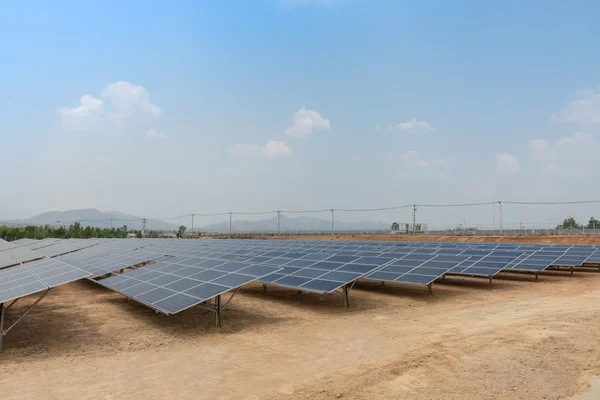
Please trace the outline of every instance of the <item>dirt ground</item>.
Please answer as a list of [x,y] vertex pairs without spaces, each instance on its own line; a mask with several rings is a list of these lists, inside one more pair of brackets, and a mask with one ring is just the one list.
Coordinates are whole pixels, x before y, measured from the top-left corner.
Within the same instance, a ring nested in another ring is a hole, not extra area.
[[[13,399],[287,399],[600,399],[596,377],[600,376],[600,272],[577,272],[572,276],[557,272],[542,275],[538,283],[527,275],[502,275],[490,286],[486,280],[453,277],[434,284],[434,295],[430,297],[424,287],[358,283],[350,293],[351,309],[343,309],[341,295],[297,295],[295,291],[270,286],[265,294],[257,284],[246,286],[235,297],[223,316],[223,329],[212,328],[212,313],[194,308],[168,318],[91,282],[81,281],[56,288],[5,337],[4,352],[0,354],[0,399]],[[9,321],[34,300],[28,297],[8,312]],[[569,237],[573,243],[594,238]],[[564,243],[564,238],[536,238]]]

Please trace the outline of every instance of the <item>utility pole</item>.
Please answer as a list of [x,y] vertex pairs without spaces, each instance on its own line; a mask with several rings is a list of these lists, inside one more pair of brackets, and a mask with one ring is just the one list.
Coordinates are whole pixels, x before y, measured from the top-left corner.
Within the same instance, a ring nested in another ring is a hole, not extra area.
[[143,226],[142,233],[142,237],[145,237],[145,234],[147,219],[145,218],[142,219]]
[[190,214],[191,216],[191,227],[192,237],[194,233],[194,218],[195,214]]
[[502,235],[503,231],[503,218],[502,207],[502,203],[500,199],[499,203],[499,207],[500,225],[500,232]]
[[231,237],[232,233],[232,217],[233,213],[231,212],[229,212],[229,234]]
[[334,209],[330,209],[332,217],[331,222],[331,233],[333,237],[334,235]]
[[413,235],[416,231],[416,212],[417,214],[418,207],[417,205],[413,205]]
[[277,234],[280,235],[280,219],[281,211],[278,210],[277,213]]
[[495,193],[493,196],[493,203],[492,201],[493,209],[493,228],[495,232]]

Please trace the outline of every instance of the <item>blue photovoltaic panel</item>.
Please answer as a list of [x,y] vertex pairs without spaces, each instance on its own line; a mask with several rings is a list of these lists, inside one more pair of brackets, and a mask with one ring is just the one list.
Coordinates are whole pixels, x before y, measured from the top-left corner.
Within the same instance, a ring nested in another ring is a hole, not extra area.
[[48,287],[41,281],[29,270],[23,265],[16,266],[0,270],[0,303],[4,303],[8,301],[23,297],[31,294],[46,290]]
[[44,258],[40,260],[34,261],[23,265],[32,272],[43,282],[50,288],[54,287],[77,280],[90,277],[90,273],[55,259]]
[[457,265],[467,260],[468,256],[461,256],[442,254],[440,255],[431,255],[425,258],[420,255],[407,255],[406,257],[391,263],[366,276],[366,279],[382,281],[416,284],[429,284],[450,271]]
[[116,291],[165,314],[174,314],[236,288],[254,281],[263,276],[279,271],[281,268],[262,265],[257,265],[209,259],[177,257],[175,265],[166,260],[154,265],[150,265],[131,270],[115,276],[99,280],[99,284]]
[[[474,261],[470,258],[452,269],[450,273],[457,273],[465,275],[474,275],[490,277],[495,275],[505,268],[508,265],[523,254],[522,252],[514,251],[491,251],[486,255]],[[461,254],[469,254],[465,252]]]

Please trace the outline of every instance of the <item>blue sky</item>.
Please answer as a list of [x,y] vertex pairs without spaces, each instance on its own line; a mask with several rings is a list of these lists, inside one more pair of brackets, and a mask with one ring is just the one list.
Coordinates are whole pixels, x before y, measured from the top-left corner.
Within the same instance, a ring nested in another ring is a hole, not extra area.
[[[0,193],[0,217],[50,210],[93,207],[147,216],[162,216],[204,212],[326,208],[369,208],[416,203],[451,203],[489,201],[494,197],[509,200],[575,200],[600,198],[600,191],[594,182],[600,167],[600,54],[596,50],[600,29],[596,20],[600,7],[597,2],[521,1],[490,2],[259,0],[254,1],[98,2],[3,2],[0,8],[0,105],[3,184]],[[509,211],[510,221],[544,222],[571,214],[583,220],[594,214],[594,207],[515,207]],[[491,209],[428,210],[422,218],[436,224],[458,224],[464,218],[477,223],[492,223]],[[385,214],[352,213],[346,219],[410,219],[408,210]]]

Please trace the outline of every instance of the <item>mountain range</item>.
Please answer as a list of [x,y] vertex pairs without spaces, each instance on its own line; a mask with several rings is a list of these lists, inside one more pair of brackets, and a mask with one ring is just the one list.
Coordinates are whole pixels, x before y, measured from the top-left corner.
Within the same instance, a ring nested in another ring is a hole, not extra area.
[[[110,228],[112,219],[112,226],[116,228],[126,225],[129,230],[141,230],[143,226],[142,218],[114,211],[108,211],[104,212],[96,209],[77,209],[79,210],[57,211],[51,211],[42,213],[26,219],[17,219],[2,221],[0,223],[15,225],[72,225],[76,220],[80,222],[82,226],[89,226],[101,228]],[[146,226],[146,230],[164,230],[173,231],[177,229],[176,225],[157,220],[148,220]]]
[[[112,226],[116,228],[127,224],[128,229],[141,230],[143,225],[140,217],[121,213],[116,211],[100,211],[96,209],[78,209],[80,210],[56,211],[51,211],[43,213],[24,219],[0,220],[0,224],[17,225],[70,225],[76,221],[80,222],[82,226],[89,226],[103,228],[110,228],[112,219]],[[294,218],[280,215],[280,232],[329,232],[331,228],[331,220],[327,220],[303,216]],[[253,221],[243,220],[232,220],[233,231],[237,233],[260,232],[277,232],[277,216],[266,219]],[[372,221],[348,222],[335,220],[335,231],[369,231],[373,230],[380,231],[389,229],[390,224]],[[212,233],[229,233],[229,221],[225,221],[200,227],[196,227],[196,231]],[[146,224],[146,230],[171,231],[177,230],[177,225],[158,220],[148,220]]]
[[[281,214],[280,219],[280,232],[308,232],[312,231],[317,232],[331,232],[331,220],[326,220],[304,216],[291,218]],[[255,221],[248,221],[236,220],[232,221],[232,227],[233,231],[238,233],[255,232],[277,232],[277,217],[267,219]],[[386,224],[375,221],[348,222],[336,220],[334,223],[336,231],[357,231],[388,230],[391,224]],[[229,233],[229,221],[207,225],[200,228],[203,231],[208,232]]]

